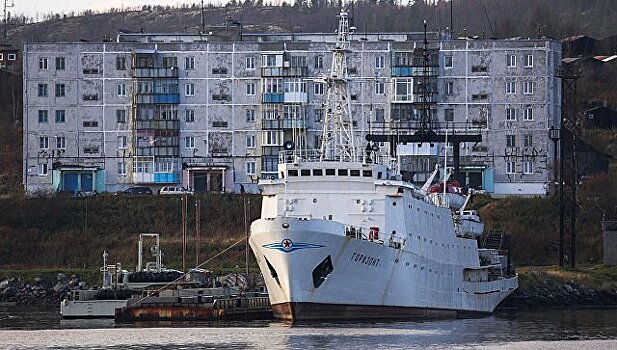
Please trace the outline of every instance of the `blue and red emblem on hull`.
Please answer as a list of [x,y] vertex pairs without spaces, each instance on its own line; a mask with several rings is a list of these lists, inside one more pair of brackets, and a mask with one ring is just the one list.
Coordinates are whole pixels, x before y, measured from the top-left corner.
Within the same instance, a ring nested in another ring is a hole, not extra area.
[[272,243],[263,245],[264,248],[277,250],[286,253],[292,252],[297,250],[308,249],[321,248],[325,246],[317,244],[309,243],[295,243],[290,239],[286,238],[279,243]]

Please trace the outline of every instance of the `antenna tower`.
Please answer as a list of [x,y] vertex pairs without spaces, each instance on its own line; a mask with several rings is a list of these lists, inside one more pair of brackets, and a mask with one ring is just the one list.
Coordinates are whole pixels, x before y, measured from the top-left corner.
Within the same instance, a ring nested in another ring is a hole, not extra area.
[[337,160],[341,161],[350,160],[356,160],[356,152],[353,131],[353,126],[350,114],[350,96],[348,88],[347,67],[346,54],[350,53],[350,37],[352,33],[349,24],[349,17],[347,12],[342,8],[339,17],[339,22],[336,46],[333,50],[333,56],[330,76],[325,79],[327,86],[327,91],[326,98],[324,103],[326,110],[323,128],[320,160]]
[[9,0],[4,0],[4,23],[3,38],[5,43],[9,42],[8,41],[8,20],[7,13],[10,17],[10,13],[7,12],[7,8],[11,8],[14,7],[14,0],[11,0],[11,4],[8,4]]

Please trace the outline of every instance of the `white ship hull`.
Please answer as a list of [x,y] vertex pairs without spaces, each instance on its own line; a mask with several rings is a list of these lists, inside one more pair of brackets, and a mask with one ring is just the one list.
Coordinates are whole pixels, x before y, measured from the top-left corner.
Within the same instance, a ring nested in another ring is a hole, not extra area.
[[[517,278],[502,278],[490,281],[478,282],[465,281],[464,269],[470,267],[456,262],[457,258],[440,252],[441,245],[423,239],[398,249],[376,242],[345,236],[345,225],[333,221],[317,219],[302,219],[279,217],[275,219],[259,219],[252,224],[250,243],[265,279],[275,317],[294,320],[335,318],[414,317],[453,316],[460,312],[472,312],[489,313],[517,287]],[[314,285],[313,270],[329,256],[332,263],[332,271],[318,287]],[[472,253],[477,255],[477,249]]]
[[63,318],[114,318],[116,309],[119,308],[126,307],[127,303],[127,300],[89,300],[85,301],[79,300],[63,300],[60,305],[60,312]]

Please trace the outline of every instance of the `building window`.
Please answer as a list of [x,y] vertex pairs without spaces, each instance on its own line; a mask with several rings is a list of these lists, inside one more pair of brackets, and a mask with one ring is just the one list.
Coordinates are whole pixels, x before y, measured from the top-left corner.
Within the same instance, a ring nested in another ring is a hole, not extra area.
[[117,123],[126,123],[126,110],[116,110]]
[[48,110],[39,110],[38,113],[38,122],[41,123],[47,123],[48,121]]
[[317,69],[322,69],[323,67],[323,56],[319,55],[320,56],[316,56],[314,62],[314,68]]
[[246,138],[246,147],[249,148],[255,148],[256,146],[256,139],[255,135],[247,135]]
[[219,74],[223,75],[228,73],[227,68],[223,67],[218,67],[220,68],[212,68],[212,74]]
[[194,148],[195,146],[195,138],[192,136],[187,136],[189,137],[185,137],[185,148]]
[[452,95],[453,93],[453,82],[450,81],[445,83],[445,95]]
[[281,141],[280,132],[277,130],[273,131],[265,131],[264,136],[263,145],[266,146],[280,146],[281,144],[280,139]]
[[83,121],[82,126],[85,127],[98,127],[98,121]]
[[48,171],[48,167],[47,163],[39,163],[38,170],[38,175],[44,176],[47,175]]
[[315,122],[322,122],[324,119],[324,109],[315,109],[315,119],[314,117]]
[[117,56],[116,59],[116,70],[126,70],[126,58],[121,56]]
[[506,92],[506,94],[515,94],[516,92],[516,82],[512,81],[511,81],[504,83],[506,84],[505,88]]
[[195,58],[193,57],[186,57],[185,60],[185,69],[187,70],[191,70],[195,69]]
[[377,95],[381,95],[385,94],[385,83],[381,82],[376,82],[375,85],[375,94]]
[[247,161],[246,164],[246,173],[248,176],[255,175],[256,173],[256,162],[254,161]]
[[526,107],[524,110],[524,120],[527,121],[533,121],[533,109],[530,107]]
[[450,69],[453,68],[453,56],[444,56],[444,66],[446,69]]
[[56,137],[56,148],[59,149],[66,149],[66,138],[64,137]]
[[48,59],[46,58],[40,58],[39,61],[39,69],[46,70],[48,69]]
[[124,84],[118,84],[117,87],[117,95],[120,96],[126,96],[126,85]]
[[444,121],[454,121],[454,109],[452,108],[448,108],[444,110]]
[[515,135],[506,135],[506,147],[515,147],[516,145]]
[[65,110],[56,110],[55,113],[55,122],[58,123],[65,123]]
[[246,95],[250,96],[254,96],[255,94],[255,84],[253,83],[246,83]]
[[122,150],[127,148],[127,136],[118,136],[117,139],[118,149]]
[[527,95],[533,94],[534,92],[534,82],[530,81],[527,81],[523,82],[523,93]]
[[533,139],[532,134],[525,134],[524,137],[524,147],[532,147],[533,145]]
[[56,84],[55,87],[55,96],[57,97],[61,97],[65,96],[65,84]]
[[174,68],[178,67],[177,61],[177,57],[175,56],[170,56],[166,57],[163,57],[162,62],[163,69],[164,68]]
[[65,58],[63,57],[57,57],[55,60],[55,64],[56,70],[65,70]]
[[509,55],[506,55],[506,67],[511,68],[516,67],[516,55],[511,54],[507,54]]
[[39,148],[42,149],[48,149],[49,147],[49,138],[45,136],[41,136],[40,138],[39,136]]
[[194,83],[188,83],[186,84],[185,85],[185,96],[194,96],[195,94],[195,87]]
[[7,57],[9,61],[15,61],[16,59],[16,54],[8,54]]
[[325,84],[321,83],[314,83],[314,94],[317,95],[323,95],[324,93],[325,88]]
[[515,174],[516,172],[516,162],[514,161],[510,161],[506,162],[506,173],[509,174]]
[[255,68],[255,57],[246,57],[245,62],[245,66],[246,70],[254,70]]
[[507,107],[505,110],[506,121],[515,121],[516,119],[516,110],[515,108]]
[[397,102],[413,101],[413,79],[397,79],[395,82],[395,92],[394,101]]
[[254,122],[255,120],[255,110],[253,109],[247,109],[246,112],[246,121],[249,122]]
[[532,54],[529,54],[525,55],[525,67],[533,67],[534,59],[533,61],[533,56]]
[[385,110],[382,108],[376,108],[375,113],[375,121],[378,122],[385,122]]
[[118,162],[118,166],[117,171],[118,175],[123,176],[127,174],[127,167],[125,162]]
[[375,56],[375,68],[377,69],[381,69],[385,67],[385,60],[384,56],[378,55],[379,56]]
[[526,174],[533,174],[533,162],[531,161],[526,161],[524,162],[523,163],[523,173]]
[[189,110],[185,110],[185,121],[189,123],[193,123],[195,120],[195,111],[191,109],[187,109]]

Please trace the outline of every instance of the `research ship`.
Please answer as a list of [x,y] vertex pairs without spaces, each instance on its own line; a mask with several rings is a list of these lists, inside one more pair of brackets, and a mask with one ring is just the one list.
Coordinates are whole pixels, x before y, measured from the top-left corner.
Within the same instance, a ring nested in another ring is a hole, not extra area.
[[465,210],[469,197],[464,197],[463,204],[451,205],[459,194],[447,192],[444,178],[443,192],[429,190],[433,176],[422,188],[403,180],[395,158],[380,152],[378,145],[369,143],[365,149],[355,142],[350,110],[345,56],[350,50],[350,29],[347,12],[340,11],[338,37],[333,53],[332,70],[324,80],[328,86],[325,104],[326,110],[320,150],[305,150],[291,146],[279,155],[278,177],[260,179],[260,189],[263,195],[261,217],[252,223],[249,242],[265,280],[274,316],[281,319],[300,320],[449,317],[464,313],[492,313],[497,305],[518,287],[518,279],[511,266],[507,251],[492,249],[479,249],[478,238],[483,230],[483,225],[475,210]]

